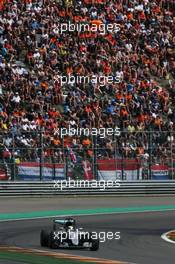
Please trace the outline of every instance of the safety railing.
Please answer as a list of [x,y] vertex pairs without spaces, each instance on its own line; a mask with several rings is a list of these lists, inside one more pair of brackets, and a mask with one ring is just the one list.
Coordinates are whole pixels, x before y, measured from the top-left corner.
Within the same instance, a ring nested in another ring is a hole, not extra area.
[[62,185],[61,187],[61,182],[52,181],[42,182],[39,181],[35,182],[23,182],[25,181],[19,182],[0,182],[0,197],[7,196],[58,196],[62,195],[67,196],[80,196],[93,195],[98,196],[102,195],[129,196],[152,195],[150,196],[159,195],[175,195],[175,180],[170,181],[119,181],[117,185],[109,186],[109,184],[102,185],[94,187],[90,186],[85,186],[73,187]]

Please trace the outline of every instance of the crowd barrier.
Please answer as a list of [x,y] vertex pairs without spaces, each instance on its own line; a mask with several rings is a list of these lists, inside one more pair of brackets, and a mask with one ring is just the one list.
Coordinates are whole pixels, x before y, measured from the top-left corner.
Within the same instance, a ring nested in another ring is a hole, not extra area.
[[127,196],[151,195],[175,195],[175,180],[167,181],[145,181],[134,181],[130,182],[126,181],[120,181],[120,187],[108,187],[106,184],[104,190],[101,190],[99,186],[94,188],[85,188],[81,187],[71,188],[66,187],[61,190],[59,184],[55,187],[54,181],[42,182],[9,182],[5,181],[0,183],[0,197],[7,196],[22,196],[20,197],[27,196],[58,196],[62,195],[69,196],[73,195],[78,196],[96,195],[97,196],[104,195]]

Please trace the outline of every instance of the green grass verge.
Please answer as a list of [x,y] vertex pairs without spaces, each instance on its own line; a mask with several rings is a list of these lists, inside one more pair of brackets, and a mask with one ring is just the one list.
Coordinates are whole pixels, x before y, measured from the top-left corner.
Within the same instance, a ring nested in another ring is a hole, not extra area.
[[47,218],[54,217],[70,216],[89,215],[107,214],[122,213],[131,213],[138,212],[142,213],[145,212],[166,211],[171,210],[175,210],[175,205],[164,205],[160,206],[150,206],[134,207],[130,207],[104,208],[84,209],[80,209],[70,210],[72,209],[66,210],[58,210],[38,211],[19,213],[12,213],[0,214],[0,221],[23,219]]
[[90,262],[83,262],[76,260],[60,259],[48,256],[40,256],[33,254],[22,253],[10,252],[0,251],[0,260],[6,260],[20,262],[30,264],[80,264],[85,263],[83,264],[87,264]]

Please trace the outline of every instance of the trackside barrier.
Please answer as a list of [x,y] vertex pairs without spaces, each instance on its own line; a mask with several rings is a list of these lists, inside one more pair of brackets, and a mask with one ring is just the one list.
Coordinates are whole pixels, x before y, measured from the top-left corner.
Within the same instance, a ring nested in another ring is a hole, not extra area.
[[80,196],[85,195],[98,195],[96,196],[105,195],[126,196],[149,195],[175,195],[175,180],[167,181],[155,181],[134,181],[130,182],[126,181],[120,181],[120,187],[108,187],[106,185],[104,190],[100,190],[100,187],[90,188],[83,188],[82,186],[78,188],[70,188],[66,187],[61,190],[59,183],[55,186],[55,181],[41,182],[8,182],[6,181],[0,182],[0,197],[7,196],[34,196],[32,195],[40,196],[44,195],[48,196],[59,195],[65,195],[67,196],[76,195]]

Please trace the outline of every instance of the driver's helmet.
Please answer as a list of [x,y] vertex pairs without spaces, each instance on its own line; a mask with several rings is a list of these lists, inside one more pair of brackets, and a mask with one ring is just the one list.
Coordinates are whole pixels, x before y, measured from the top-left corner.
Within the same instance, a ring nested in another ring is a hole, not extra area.
[[68,229],[74,229],[75,227],[75,220],[71,219],[67,219],[65,224],[65,228]]

